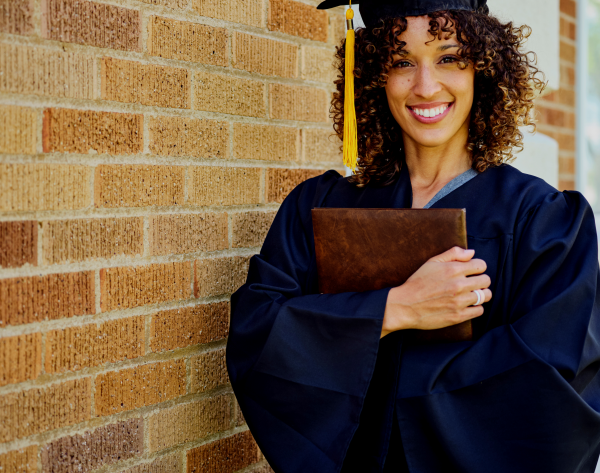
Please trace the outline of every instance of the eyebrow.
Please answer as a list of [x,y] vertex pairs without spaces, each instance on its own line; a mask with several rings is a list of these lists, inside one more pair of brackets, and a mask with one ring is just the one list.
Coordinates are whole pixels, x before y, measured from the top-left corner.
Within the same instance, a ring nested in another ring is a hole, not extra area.
[[[437,48],[438,51],[445,51],[449,49],[461,47],[457,44],[448,44],[446,45],[442,45]],[[410,51],[406,50],[402,50],[397,54],[402,57],[403,57],[411,55]]]

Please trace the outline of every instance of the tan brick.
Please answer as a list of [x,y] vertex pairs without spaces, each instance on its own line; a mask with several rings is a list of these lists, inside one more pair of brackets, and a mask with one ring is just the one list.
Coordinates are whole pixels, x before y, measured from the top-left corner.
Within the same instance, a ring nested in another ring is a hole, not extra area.
[[93,271],[73,273],[53,274],[43,276],[23,277],[0,280],[0,326],[11,325],[17,325],[47,320],[52,320],[95,313],[95,288]]
[[232,63],[233,67],[260,74],[290,78],[297,77],[298,51],[298,46],[296,45],[279,41],[275,41],[262,37],[242,33],[238,32],[234,32],[232,36]]
[[95,416],[104,416],[166,401],[184,395],[186,391],[186,372],[184,360],[179,359],[158,363],[143,365],[132,368],[108,372],[97,376],[95,382]]
[[229,124],[222,121],[176,117],[162,117],[150,118],[149,124],[150,140],[150,151],[154,154],[168,156],[188,156],[200,158],[229,158]]
[[94,183],[95,203],[96,207],[131,207],[180,205],[184,203],[185,168],[181,166],[122,165],[101,165],[96,168]]
[[269,9],[268,28],[272,31],[276,31],[301,37],[312,40],[326,42],[328,37],[328,28],[329,24],[328,15],[325,10],[318,10],[313,6],[293,0],[270,0]]
[[81,209],[91,204],[90,180],[91,168],[85,166],[53,164],[0,164],[0,210],[7,211]]
[[152,55],[172,59],[195,62],[219,66],[228,66],[228,43],[227,30],[210,26],[174,20],[160,17],[152,16],[149,20],[148,52]]
[[321,170],[295,169],[271,168],[267,170],[266,179],[266,202],[276,202],[281,203],[296,186],[307,179],[317,176],[324,172]]
[[38,256],[37,251],[38,225],[36,221],[14,221],[12,222],[0,222],[0,267],[18,267],[28,263],[37,267],[37,260]]
[[265,86],[262,82],[201,72],[194,72],[195,99],[193,105],[194,109],[237,115],[260,117],[264,117],[266,113],[265,102]]
[[[33,6],[31,0],[2,0],[0,3],[0,32],[4,33],[24,35],[28,35],[33,33]],[[4,472],[0,467],[0,471]]]
[[237,168],[203,167],[195,166],[189,168],[189,179],[188,200],[189,204],[205,206],[210,205],[237,205],[259,203],[260,199],[259,193],[261,168]]
[[38,447],[34,445],[20,450],[10,451],[4,454],[0,455],[0,471],[4,473],[37,473],[37,459]]
[[245,424],[246,424],[246,422],[243,414],[239,405],[236,400],[235,404],[236,406],[236,426],[241,426]]
[[111,58],[102,58],[102,99],[113,101],[174,108],[190,108],[191,86],[189,72],[185,69],[147,64]]
[[187,473],[232,473],[260,461],[260,452],[249,430],[187,451]]
[[235,248],[248,248],[262,246],[268,231],[275,217],[276,212],[260,212],[237,213],[232,216],[233,237],[232,246]]
[[47,49],[7,44],[0,44],[0,92],[49,96],[65,98],[75,98],[90,99],[94,98],[96,69],[94,58],[90,56]]
[[142,2],[148,4],[163,6],[170,8],[179,9],[183,9],[187,7],[189,0],[139,0]]
[[41,454],[43,471],[50,473],[68,473],[79,472],[84,473],[95,470],[104,465],[109,465],[141,454],[143,450],[144,423],[142,419],[132,419],[104,426],[80,435],[76,435],[60,438],[51,442],[44,447]]
[[560,19],[560,35],[568,38],[574,41],[578,40],[577,39],[577,23],[573,21],[568,20],[562,17]]
[[324,49],[307,46],[303,46],[302,51],[302,79],[324,82],[332,84],[337,76],[337,72],[334,66],[334,52],[330,49]]
[[[329,10],[330,35],[329,40],[330,44],[341,46],[341,42],[345,39],[347,30],[346,25],[346,21],[345,14],[336,14],[331,10]],[[339,11],[343,13],[343,9]]]
[[257,125],[238,123],[234,123],[233,151],[234,157],[241,159],[252,159],[282,161],[297,161],[299,152],[299,133],[298,129],[290,127],[283,127],[264,125]]
[[577,5],[575,1],[573,0],[560,0],[560,11],[569,15],[573,17],[577,17]]
[[231,293],[235,292],[246,280],[249,264],[250,257],[235,256],[237,257],[232,257],[198,260],[195,261],[195,266],[194,291],[195,297],[205,297]]
[[98,325],[93,324],[50,331],[46,336],[45,372],[54,373],[78,370],[138,357],[144,355],[144,329],[145,323],[143,315],[124,319],[107,321]]
[[229,302],[218,302],[217,303],[205,304],[160,312],[152,316],[150,331],[150,346],[152,351],[157,352],[212,342],[226,338],[228,334],[229,318]]
[[132,267],[109,268],[100,270],[101,298],[101,305],[102,311],[117,310],[170,301],[186,299],[191,296],[191,262],[174,262]]
[[560,190],[575,190],[575,183],[573,179],[559,179],[559,183],[558,188]]
[[41,371],[41,351],[42,337],[40,333],[30,334],[4,338],[0,338],[0,386],[17,383],[32,379],[36,379],[39,375]]
[[122,473],[178,473],[182,471],[183,465],[182,457],[180,453],[176,453],[168,456],[160,457],[149,463],[144,463],[123,471]]
[[79,423],[90,419],[91,401],[91,378],[83,378],[24,391],[8,393],[0,396],[0,441],[5,442]]
[[47,39],[121,50],[140,51],[141,23],[140,11],[84,0],[42,0],[42,36]]
[[268,465],[263,465],[255,468],[253,469],[248,473],[275,473],[275,471],[267,464]]
[[568,174],[575,175],[575,169],[576,161],[574,157],[565,157],[559,156],[559,174]]
[[143,217],[131,217],[129,218],[86,219],[68,220],[56,220],[43,223],[43,256],[45,264],[56,264],[82,261],[101,258],[112,258],[118,256],[126,256],[143,255]]
[[306,87],[285,85],[286,84],[269,84],[269,90],[270,106],[269,113],[271,118],[290,120],[308,121],[317,122],[326,122],[328,119],[327,107],[328,109],[328,95],[325,90]]
[[305,129],[302,131],[303,139],[303,146],[304,154],[303,161],[308,163],[327,164],[343,165],[343,155],[340,149],[342,142],[332,129],[316,129]]
[[205,353],[190,359],[191,365],[191,372],[190,389],[191,393],[199,393],[207,391],[229,383],[229,378],[226,364],[225,353],[225,348]]
[[148,420],[149,448],[151,452],[161,450],[176,445],[199,439],[218,432],[229,429],[231,420],[231,395],[223,395],[217,397],[205,399],[195,402],[179,405],[171,409],[166,409],[150,416]]
[[263,6],[263,0],[246,0],[242,1],[236,0],[192,0],[192,6],[200,15],[253,26],[260,27],[264,25],[262,16]]
[[159,255],[190,253],[201,251],[215,251],[229,248],[228,231],[228,219],[226,213],[209,213],[207,214],[182,214],[153,216],[149,218],[150,223],[149,236],[150,254]]
[[0,153],[13,154],[35,154],[37,151],[36,147],[37,143],[37,114],[35,110],[28,108],[13,106],[0,106]]

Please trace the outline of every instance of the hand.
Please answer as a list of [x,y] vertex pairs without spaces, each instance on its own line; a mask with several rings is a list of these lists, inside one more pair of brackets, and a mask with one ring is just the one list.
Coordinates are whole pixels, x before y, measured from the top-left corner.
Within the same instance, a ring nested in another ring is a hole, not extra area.
[[484,310],[481,305],[470,306],[477,302],[477,296],[473,291],[477,289],[483,290],[485,303],[493,297],[489,287],[491,282],[489,276],[482,274],[488,267],[482,259],[473,259],[474,250],[465,250],[457,246],[443,253],[430,259],[403,284],[390,290],[386,304],[381,337],[398,330],[409,329],[432,330],[454,325],[482,315]]

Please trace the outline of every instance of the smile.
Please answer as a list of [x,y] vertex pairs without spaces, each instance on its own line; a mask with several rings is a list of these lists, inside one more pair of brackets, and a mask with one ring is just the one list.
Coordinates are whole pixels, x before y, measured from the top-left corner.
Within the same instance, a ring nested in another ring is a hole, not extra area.
[[411,107],[407,107],[418,121],[429,124],[436,123],[440,121],[447,115],[453,104],[454,103],[445,103],[433,107],[421,108],[417,106]]

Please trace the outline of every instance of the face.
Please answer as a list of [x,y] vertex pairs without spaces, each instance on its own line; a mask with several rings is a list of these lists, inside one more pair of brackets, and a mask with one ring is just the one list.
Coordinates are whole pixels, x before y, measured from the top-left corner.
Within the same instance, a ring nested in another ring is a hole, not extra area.
[[402,129],[405,146],[413,145],[431,148],[447,145],[454,140],[467,140],[470,114],[473,102],[474,90],[474,69],[469,65],[465,70],[459,67],[460,60],[457,54],[459,44],[455,37],[433,40],[429,31],[429,16],[407,17],[408,28],[399,38],[406,43],[402,55],[395,55],[392,69],[390,70],[386,88],[387,98],[392,114]]

